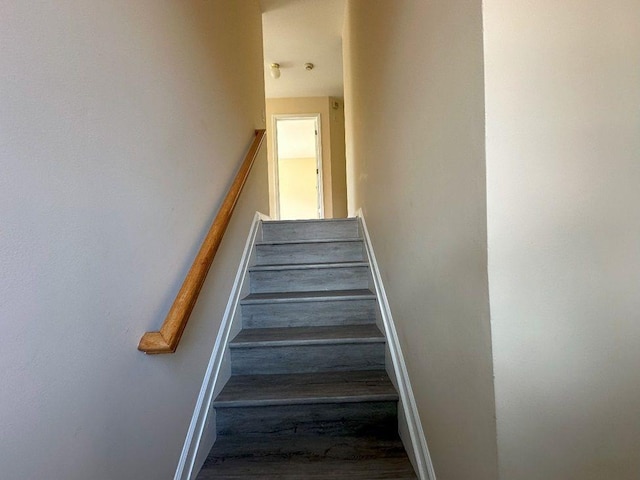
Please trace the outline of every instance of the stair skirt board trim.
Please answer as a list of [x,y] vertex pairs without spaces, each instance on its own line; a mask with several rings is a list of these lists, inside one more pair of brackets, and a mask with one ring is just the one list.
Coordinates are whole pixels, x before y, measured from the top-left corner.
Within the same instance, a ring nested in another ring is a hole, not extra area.
[[245,282],[248,278],[248,269],[251,256],[262,221],[271,218],[257,211],[253,219],[240,263],[212,352],[198,397],[175,474],[173,480],[190,480],[196,476],[198,471],[193,472],[200,444],[210,411],[214,389],[220,373],[226,348],[228,343],[232,325],[232,319],[238,308],[241,293]]
[[364,240],[366,253],[370,263],[372,276],[378,303],[383,322],[386,339],[397,381],[397,385],[407,424],[420,480],[436,480],[436,477],[425,436],[419,416],[415,399],[404,360],[384,286],[362,210],[358,209],[355,215],[359,218]]

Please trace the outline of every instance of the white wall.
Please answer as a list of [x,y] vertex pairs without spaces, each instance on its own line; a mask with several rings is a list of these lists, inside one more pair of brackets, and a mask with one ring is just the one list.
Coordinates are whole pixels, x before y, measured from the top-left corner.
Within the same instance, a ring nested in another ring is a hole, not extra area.
[[640,478],[640,261],[640,7],[638,0],[541,0],[484,0],[486,92],[489,271],[495,369],[500,478],[523,480],[634,480]]
[[172,478],[224,306],[254,211],[268,209],[265,154],[252,175],[177,353],[171,356],[146,356],[135,349],[143,331],[158,329],[257,127],[261,127],[264,104],[260,12],[257,2],[148,0],[99,2],[63,0],[37,2],[0,0],[0,328],[2,332],[0,408],[0,476],[6,480],[165,479]]
[[439,480],[496,480],[497,466],[486,255],[487,244],[486,233],[482,22],[481,1],[421,1],[350,0],[347,8],[344,43],[348,190],[350,213],[362,206],[369,227],[391,305],[422,420]]

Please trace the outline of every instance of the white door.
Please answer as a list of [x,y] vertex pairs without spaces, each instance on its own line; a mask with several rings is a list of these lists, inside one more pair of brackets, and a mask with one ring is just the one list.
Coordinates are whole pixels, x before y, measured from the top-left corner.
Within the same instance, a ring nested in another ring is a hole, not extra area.
[[319,115],[307,116],[278,116],[274,117],[275,125],[275,159],[277,175],[277,199],[278,219],[302,219],[323,218],[322,166],[320,145]]

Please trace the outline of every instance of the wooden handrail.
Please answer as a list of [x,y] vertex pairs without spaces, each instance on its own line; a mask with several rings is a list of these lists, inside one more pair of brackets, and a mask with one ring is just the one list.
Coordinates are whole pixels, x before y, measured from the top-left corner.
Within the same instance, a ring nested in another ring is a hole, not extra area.
[[265,136],[265,129],[255,131],[255,138],[218,212],[202,245],[162,326],[159,331],[147,332],[143,335],[138,346],[138,350],[151,354],[174,353],[197,300],[199,294],[231,218],[234,209]]

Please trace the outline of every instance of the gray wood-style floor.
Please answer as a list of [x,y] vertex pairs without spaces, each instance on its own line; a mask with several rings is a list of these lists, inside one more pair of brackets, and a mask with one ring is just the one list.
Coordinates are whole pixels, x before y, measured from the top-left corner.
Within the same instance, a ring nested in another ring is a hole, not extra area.
[[407,457],[402,444],[398,439],[384,440],[379,438],[356,437],[316,436],[311,437],[287,436],[274,438],[266,436],[225,437],[217,442],[207,460],[198,479],[203,480],[213,479],[220,480],[243,479],[247,478],[271,480],[280,479],[339,479],[370,480],[387,479],[406,480],[417,478]]
[[417,478],[398,435],[397,394],[385,370],[385,339],[375,323],[375,295],[368,289],[370,275],[357,220],[264,222],[263,237],[256,245],[256,264],[250,268],[250,294],[241,301],[243,329],[229,344],[232,376],[215,400],[217,439],[198,476],[198,480],[283,479],[407,480]]

